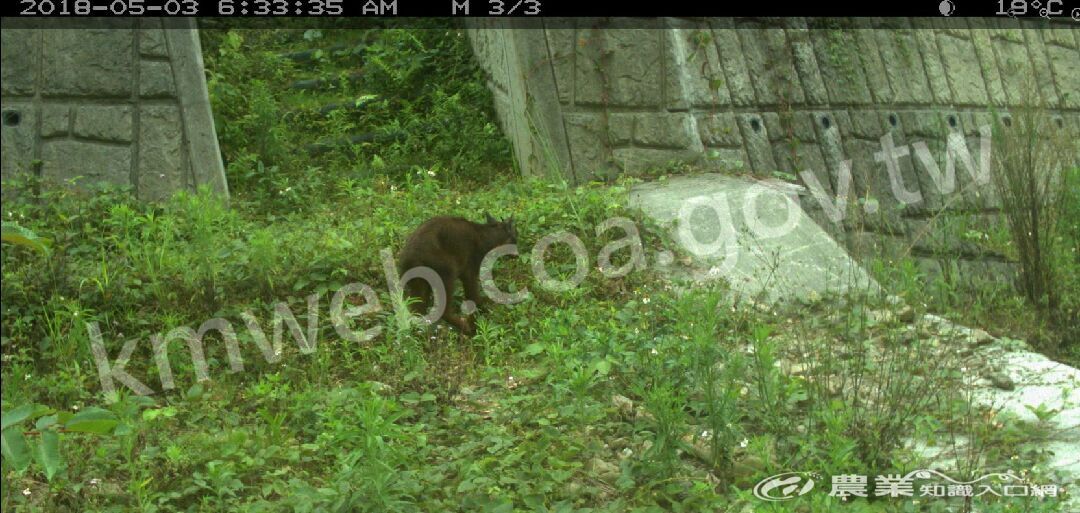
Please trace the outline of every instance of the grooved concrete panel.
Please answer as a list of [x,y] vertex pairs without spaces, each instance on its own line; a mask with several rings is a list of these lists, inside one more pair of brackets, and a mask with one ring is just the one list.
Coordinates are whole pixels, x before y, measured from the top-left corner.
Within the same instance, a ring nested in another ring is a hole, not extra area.
[[[86,188],[101,182],[132,187],[140,199],[162,200],[178,190],[206,185],[223,196],[228,192],[209,104],[197,31],[192,20],[140,19],[100,19],[90,28],[64,28],[64,20],[56,20],[55,26],[36,19],[32,26],[19,25],[19,20],[6,20],[2,34],[2,123],[3,145],[2,174],[5,181],[25,172],[52,181]],[[18,193],[5,187],[4,196]]]
[[[906,220],[925,218],[944,210],[985,211],[998,205],[986,182],[978,181],[982,144],[979,127],[989,127],[991,110],[1004,111],[1033,99],[1062,119],[1060,126],[1080,141],[1080,52],[1076,30],[1070,25],[1011,20],[914,19],[844,20],[823,27],[820,20],[788,19],[711,20],[678,18],[631,22],[607,19],[506,21],[474,20],[468,32],[481,65],[488,70],[502,124],[516,149],[524,174],[556,175],[575,183],[624,175],[648,176],[686,162],[703,171],[793,176],[807,187],[806,176],[817,182],[831,200],[846,187],[851,192],[843,224],[825,220],[827,207],[806,206],[809,213],[833,236],[865,231],[917,240]],[[490,30],[491,26],[522,26],[521,30]]]

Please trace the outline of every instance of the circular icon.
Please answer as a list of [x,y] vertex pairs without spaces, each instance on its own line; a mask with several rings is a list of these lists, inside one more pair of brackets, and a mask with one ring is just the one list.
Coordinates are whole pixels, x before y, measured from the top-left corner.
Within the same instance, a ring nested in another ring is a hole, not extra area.
[[806,494],[814,488],[814,481],[807,472],[789,472],[767,478],[755,485],[752,492],[755,497],[768,501],[785,501]]
[[942,0],[939,4],[939,12],[944,16],[951,16],[952,13],[955,12],[955,4],[950,0]]
[[1036,9],[1040,8],[1041,6],[1041,2],[1038,0],[1032,0],[1030,4],[1030,6]]
[[1074,22],[1075,21],[1080,22],[1080,8],[1074,8],[1071,12],[1071,16]]

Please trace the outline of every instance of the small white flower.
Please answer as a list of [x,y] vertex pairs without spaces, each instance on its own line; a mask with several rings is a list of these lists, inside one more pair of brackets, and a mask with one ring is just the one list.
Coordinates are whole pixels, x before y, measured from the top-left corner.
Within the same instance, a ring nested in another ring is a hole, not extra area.
[[24,376],[24,380],[29,380],[32,376],[32,375],[28,373]]
[[720,268],[716,266],[714,266],[709,269],[708,274],[710,277],[714,277],[720,274]]
[[741,448],[746,448],[748,444],[748,439],[744,438],[739,444]]
[[427,172],[428,176],[432,177],[436,176],[436,172],[433,170],[428,170]]
[[657,349],[653,348],[650,351],[651,354],[654,355],[658,355],[658,353]]
[[31,495],[31,491],[30,488],[27,488],[22,491],[22,492],[24,496],[29,496]]
[[642,303],[645,304],[649,304],[650,300],[648,297],[644,297],[642,300]]
[[90,485],[95,486],[99,485],[101,481],[99,478],[91,478],[89,482]]

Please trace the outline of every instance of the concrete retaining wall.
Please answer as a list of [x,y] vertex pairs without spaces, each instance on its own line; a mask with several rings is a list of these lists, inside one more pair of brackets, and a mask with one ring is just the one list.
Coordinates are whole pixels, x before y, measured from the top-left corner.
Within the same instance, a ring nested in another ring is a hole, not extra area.
[[619,25],[624,21],[603,19],[499,21],[474,20],[469,35],[480,62],[488,71],[500,119],[525,174],[556,175],[575,183],[672,169],[677,162],[691,163],[694,169],[765,176],[809,171],[834,200],[843,161],[851,160],[851,198],[871,198],[864,210],[838,224],[832,223],[814,200],[802,202],[812,217],[839,241],[880,251],[891,245],[910,247],[933,272],[958,261],[966,275],[980,275],[1003,264],[997,256],[963,255],[952,237],[918,236],[928,219],[944,210],[993,213],[997,205],[988,188],[975,187],[966,167],[958,165],[955,192],[942,194],[912,146],[908,156],[897,158],[897,173],[906,189],[923,197],[903,205],[892,192],[886,163],[875,158],[888,134],[897,148],[923,141],[939,168],[944,171],[946,141],[950,134],[962,135],[975,161],[979,156],[979,128],[990,124],[992,108],[1003,112],[1022,103],[1028,79],[1042,105],[1051,109],[1056,127],[1080,138],[1080,42],[1072,24],[1020,25],[1019,20],[909,19],[832,21],[795,19],[712,20],[676,19],[632,22],[632,29]]
[[[38,20],[36,28],[5,28],[2,32],[2,178],[7,181],[20,173],[33,173],[56,183],[73,180],[77,187],[100,182],[132,186],[140,198],[153,200],[165,198],[178,189],[192,189],[204,184],[222,195],[228,192],[208,98],[198,34],[191,20],[168,20],[166,28],[160,19],[122,20],[102,20],[98,29],[39,28],[44,22]],[[5,189],[5,196],[17,192]],[[60,28],[63,20],[54,20]]]

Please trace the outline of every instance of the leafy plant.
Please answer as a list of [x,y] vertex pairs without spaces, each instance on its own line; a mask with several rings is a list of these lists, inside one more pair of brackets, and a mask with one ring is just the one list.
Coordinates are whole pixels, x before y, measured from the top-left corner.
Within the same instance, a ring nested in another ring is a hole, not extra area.
[[[59,412],[41,405],[26,404],[11,410],[3,412],[0,430],[5,467],[21,473],[28,469],[32,461],[37,463],[41,471],[49,481],[66,469],[66,461],[61,457],[60,443],[63,435],[78,433],[98,435],[110,435],[119,422],[112,412],[94,407],[76,413]],[[23,432],[21,425],[35,419],[34,429]],[[30,436],[36,440],[28,442],[26,436]]]
[[6,243],[22,246],[47,255],[49,254],[49,240],[37,236],[34,232],[19,225],[13,222],[1,222],[0,227],[2,230],[2,241]]

